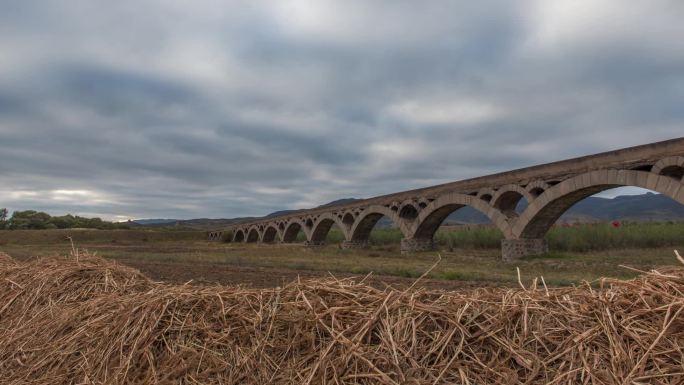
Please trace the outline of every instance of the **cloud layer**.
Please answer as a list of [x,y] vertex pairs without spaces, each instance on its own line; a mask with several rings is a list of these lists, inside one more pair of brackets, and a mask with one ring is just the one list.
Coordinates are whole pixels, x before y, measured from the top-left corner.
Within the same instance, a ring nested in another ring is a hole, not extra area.
[[6,1],[0,18],[0,205],[14,210],[31,208],[112,218],[171,217],[178,218],[262,215],[278,209],[310,207],[343,197],[366,197],[456,180],[591,153],[682,136],[684,119],[684,3],[677,1],[560,0],[556,1],[342,1],[177,1],[145,0],[108,2],[56,1]]

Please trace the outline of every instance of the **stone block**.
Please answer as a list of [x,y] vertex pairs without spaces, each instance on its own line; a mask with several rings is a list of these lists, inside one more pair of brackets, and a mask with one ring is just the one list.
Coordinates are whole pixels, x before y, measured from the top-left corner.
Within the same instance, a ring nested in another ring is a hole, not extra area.
[[502,253],[502,259],[506,261],[510,261],[518,259],[525,256],[546,254],[548,251],[548,244],[546,240],[542,238],[538,239],[526,239],[523,238],[519,239],[505,239],[501,241]]
[[304,246],[307,247],[312,248],[316,248],[325,246],[325,242],[323,241],[306,241],[305,243],[304,241]]
[[678,181],[673,179],[670,183],[666,191],[664,191],[665,194],[670,197],[676,197],[681,189],[682,189],[682,183],[678,182]]
[[369,247],[369,245],[368,241],[364,240],[353,240],[349,241],[343,241],[341,244],[341,248],[344,249],[363,249]]
[[636,180],[634,185],[646,188],[648,179],[651,174],[649,173],[643,172],[639,172],[637,175]]
[[412,252],[427,251],[434,250],[434,240],[431,238],[406,238],[401,240],[401,254],[407,254]]
[[626,185],[627,179],[627,175],[628,171],[626,170],[618,170],[616,176],[616,183],[620,185]]
[[642,172],[630,170],[624,172],[626,176],[624,185],[627,186],[636,186],[637,184],[638,174],[639,176]]
[[576,190],[576,180],[574,179],[569,179],[560,183],[559,187],[561,195],[565,195]]
[[604,170],[596,170],[590,172],[590,185],[593,186],[600,185],[604,183],[604,175],[605,175],[602,171]]
[[583,188],[591,186],[591,173],[585,173],[580,176],[579,181],[576,181],[576,188]]
[[646,188],[652,190],[656,191],[658,181],[660,177],[659,175],[652,173],[651,172],[648,176],[646,183]]
[[674,179],[666,176],[659,176],[654,190],[662,193],[667,192],[671,183],[677,183]]

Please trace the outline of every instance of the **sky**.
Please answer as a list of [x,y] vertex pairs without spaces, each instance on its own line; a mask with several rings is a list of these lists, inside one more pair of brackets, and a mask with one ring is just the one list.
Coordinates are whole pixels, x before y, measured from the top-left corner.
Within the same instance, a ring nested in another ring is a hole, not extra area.
[[402,0],[293,1],[135,0],[104,1],[84,0],[0,0],[0,206],[11,210],[38,209],[57,215],[68,213],[118,220],[133,218],[213,218],[263,215],[276,210],[313,207],[340,198],[361,198],[464,179],[531,165],[684,136],[684,2],[677,0],[406,1]]

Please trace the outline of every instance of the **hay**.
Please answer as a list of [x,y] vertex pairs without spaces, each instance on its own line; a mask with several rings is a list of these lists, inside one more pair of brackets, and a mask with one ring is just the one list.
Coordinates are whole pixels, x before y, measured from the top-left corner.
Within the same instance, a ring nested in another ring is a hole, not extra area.
[[[603,280],[599,289],[588,286],[550,290],[542,286],[523,289],[484,289],[455,292],[377,289],[360,282],[332,278],[294,282],[280,289],[262,290],[228,287],[200,287],[151,283],[130,270],[98,259],[84,271],[80,262],[61,260],[61,273],[33,281],[24,280],[27,298],[46,297],[57,299],[50,303],[24,300],[16,310],[35,314],[10,328],[5,328],[5,314],[0,313],[0,372],[5,383],[20,384],[348,384],[676,384],[684,383],[684,269],[647,272],[632,281]],[[13,275],[41,274],[38,261],[12,269]],[[97,267],[100,262],[117,278],[116,290],[103,290],[106,275]],[[71,277],[70,294],[49,278]],[[0,293],[0,307],[6,306],[13,296],[4,289]],[[33,306],[49,307],[50,311],[37,311]],[[54,259],[42,263],[55,269]]]
[[16,262],[11,256],[3,252],[0,252],[0,269],[4,267],[5,266],[14,265]]
[[25,324],[27,320],[45,312],[51,315],[63,304],[78,303],[94,298],[106,293],[124,294],[136,291],[143,291],[152,287],[152,282],[138,271],[92,255],[83,255],[78,257],[43,257],[20,263],[14,261],[0,264],[0,333],[6,329],[13,329]]

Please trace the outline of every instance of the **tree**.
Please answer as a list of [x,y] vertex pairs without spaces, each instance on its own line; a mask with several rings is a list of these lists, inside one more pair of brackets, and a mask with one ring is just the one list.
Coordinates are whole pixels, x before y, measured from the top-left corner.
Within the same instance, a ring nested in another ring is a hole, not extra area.
[[0,208],[0,229],[4,229],[6,227],[7,223],[8,210],[5,208]]

